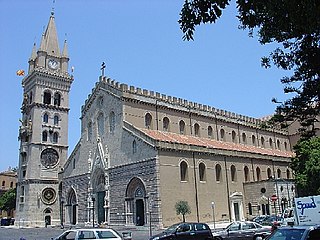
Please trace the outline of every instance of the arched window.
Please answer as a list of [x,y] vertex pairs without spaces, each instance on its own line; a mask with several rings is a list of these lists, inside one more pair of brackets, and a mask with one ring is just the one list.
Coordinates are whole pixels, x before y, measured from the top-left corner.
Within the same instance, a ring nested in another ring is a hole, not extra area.
[[53,143],[58,143],[58,139],[59,135],[58,132],[54,132],[53,137]]
[[220,129],[220,140],[225,141],[225,133],[224,129]]
[[180,164],[180,177],[181,181],[187,181],[188,179],[188,166],[186,162],[184,161],[183,160]]
[[206,168],[204,163],[200,163],[199,166],[199,175],[200,181],[206,181]]
[[289,169],[286,170],[287,179],[290,179],[291,178],[291,174]]
[[150,113],[147,113],[145,116],[145,127],[149,129],[152,129],[152,117]]
[[47,131],[43,131],[42,134],[42,140],[43,142],[47,142],[48,134],[48,132]]
[[277,149],[280,150],[281,150],[280,140],[278,138],[277,143]]
[[168,117],[164,117],[163,120],[163,131],[169,131],[169,118]]
[[101,138],[104,134],[104,117],[103,113],[99,113],[97,120],[98,126],[98,133]]
[[261,147],[264,147],[265,142],[264,137],[261,137]]
[[54,117],[54,125],[59,125],[59,117],[60,116],[56,115]]
[[281,179],[281,170],[279,169],[277,169],[277,178]]
[[5,187],[5,181],[2,181],[2,187]]
[[236,177],[236,167],[233,165],[231,165],[231,181],[234,182],[237,180]]
[[208,126],[208,138],[212,138],[213,134],[213,130],[211,126]]
[[48,123],[48,121],[49,117],[47,113],[46,112],[43,116],[43,123]]
[[115,114],[112,110],[109,115],[109,123],[110,133],[113,134],[115,130]]
[[134,139],[132,145],[132,151],[134,155],[137,151],[137,147],[136,142]]
[[221,168],[220,164],[218,164],[215,166],[216,180],[218,182],[222,181],[222,175],[221,177],[222,172],[221,174]]
[[92,122],[89,122],[87,128],[87,140],[90,141],[92,140]]
[[261,171],[259,167],[256,168],[257,181],[261,181]]
[[46,104],[51,104],[51,93],[49,91],[45,91],[43,97],[43,103]]
[[272,138],[269,138],[269,144],[270,148],[274,149],[273,148],[273,143]]
[[195,134],[194,132],[195,136],[199,137],[200,135],[200,127],[198,123],[195,123],[194,126],[194,130]]
[[180,134],[184,135],[185,133],[185,122],[182,120],[180,120],[179,125]]
[[286,152],[288,149],[288,147],[287,142],[284,142],[284,147]]
[[242,141],[245,145],[247,142],[247,140],[246,133],[242,133]]
[[252,135],[252,145],[255,146],[256,146],[256,139],[255,135]]
[[10,182],[10,188],[13,188],[13,182]]
[[33,100],[33,92],[31,90],[29,97],[29,104],[31,104]]
[[244,172],[245,182],[249,182],[250,180],[249,169],[246,165],[244,168]]
[[270,168],[268,168],[267,171],[267,178],[270,179],[272,178],[272,172]]
[[60,106],[61,102],[61,97],[60,93],[55,93],[54,96],[54,105],[56,106]]
[[235,143],[237,142],[236,137],[236,132],[234,131],[232,131],[232,142]]

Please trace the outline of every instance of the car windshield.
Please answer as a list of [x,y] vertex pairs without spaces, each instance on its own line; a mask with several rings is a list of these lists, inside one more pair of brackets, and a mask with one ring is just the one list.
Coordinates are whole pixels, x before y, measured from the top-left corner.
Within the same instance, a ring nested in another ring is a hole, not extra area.
[[177,228],[179,225],[180,224],[175,224],[171,226],[166,229],[165,232],[175,232]]
[[302,236],[305,231],[305,229],[296,229],[292,228],[292,229],[287,228],[285,229],[279,229],[268,239],[271,240],[300,240]]

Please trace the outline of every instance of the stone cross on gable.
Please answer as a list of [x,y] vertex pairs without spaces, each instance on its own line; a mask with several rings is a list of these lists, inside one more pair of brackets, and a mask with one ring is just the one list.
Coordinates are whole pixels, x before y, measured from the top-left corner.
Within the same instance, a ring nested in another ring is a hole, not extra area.
[[102,76],[104,76],[104,70],[106,67],[106,66],[105,62],[102,62],[101,67],[102,74],[101,72]]

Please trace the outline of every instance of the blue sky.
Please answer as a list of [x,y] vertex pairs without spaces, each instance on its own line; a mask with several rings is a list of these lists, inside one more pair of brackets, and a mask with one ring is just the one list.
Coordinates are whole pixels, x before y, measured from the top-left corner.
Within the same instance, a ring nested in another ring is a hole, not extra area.
[[[239,30],[235,6],[230,6],[216,24],[199,26],[195,34],[195,41],[189,42],[183,41],[178,22],[180,10],[184,0],[138,0],[134,1],[124,0],[70,0],[66,1],[56,0],[54,6],[55,18],[61,50],[64,39],[67,39],[70,59],[69,67],[74,66],[74,80],[70,94],[69,133],[69,154],[80,137],[80,109],[101,73],[100,66],[103,61],[107,64],[106,75],[119,82],[204,104],[248,116],[259,118],[274,113],[275,106],[271,101],[271,97],[277,97],[279,101],[285,99],[279,79],[287,73],[274,68],[267,70],[260,66],[260,58],[268,54],[276,45],[261,46],[255,38],[248,38],[247,31]],[[41,35],[47,25],[53,5],[52,0],[0,0],[0,78],[1,84],[0,105],[1,103],[0,171],[6,170],[9,166],[14,167],[18,165],[19,144],[18,139],[19,118],[21,118],[22,89],[21,82],[22,78],[15,75],[18,69],[28,70],[28,62],[34,41],[39,46]]]

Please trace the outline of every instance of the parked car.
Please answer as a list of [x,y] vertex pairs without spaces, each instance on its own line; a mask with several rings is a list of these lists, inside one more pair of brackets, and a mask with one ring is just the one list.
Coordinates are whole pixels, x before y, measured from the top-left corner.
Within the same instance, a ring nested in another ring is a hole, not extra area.
[[255,217],[251,220],[254,222],[261,224],[261,222],[269,215],[260,215]]
[[286,226],[280,227],[276,230],[269,236],[265,239],[268,240],[319,240],[320,238],[320,225],[314,225],[310,226],[306,225],[296,225],[294,226]]
[[207,224],[203,223],[192,223],[188,222],[190,223],[181,223],[175,224],[171,226],[164,231],[159,234],[150,237],[150,240],[203,240],[213,240],[213,236],[211,230]]
[[55,238],[52,239],[55,240],[79,240],[84,239],[89,240],[98,239],[119,240],[132,240],[131,235],[124,238],[116,231],[112,229],[93,228],[91,229],[71,229],[64,232],[62,234]]
[[15,219],[13,218],[9,218],[5,217],[1,219],[1,226],[5,226],[14,225],[14,223]]
[[260,223],[262,225],[268,225],[273,226],[271,225],[277,224],[275,225],[282,223],[283,219],[281,216],[271,215],[269,215],[265,217]]
[[214,240],[226,240],[224,239],[231,240],[260,240],[265,238],[269,235],[271,234],[271,226],[263,226],[255,222],[249,221],[235,221],[226,227],[224,230],[216,232],[213,233]]

